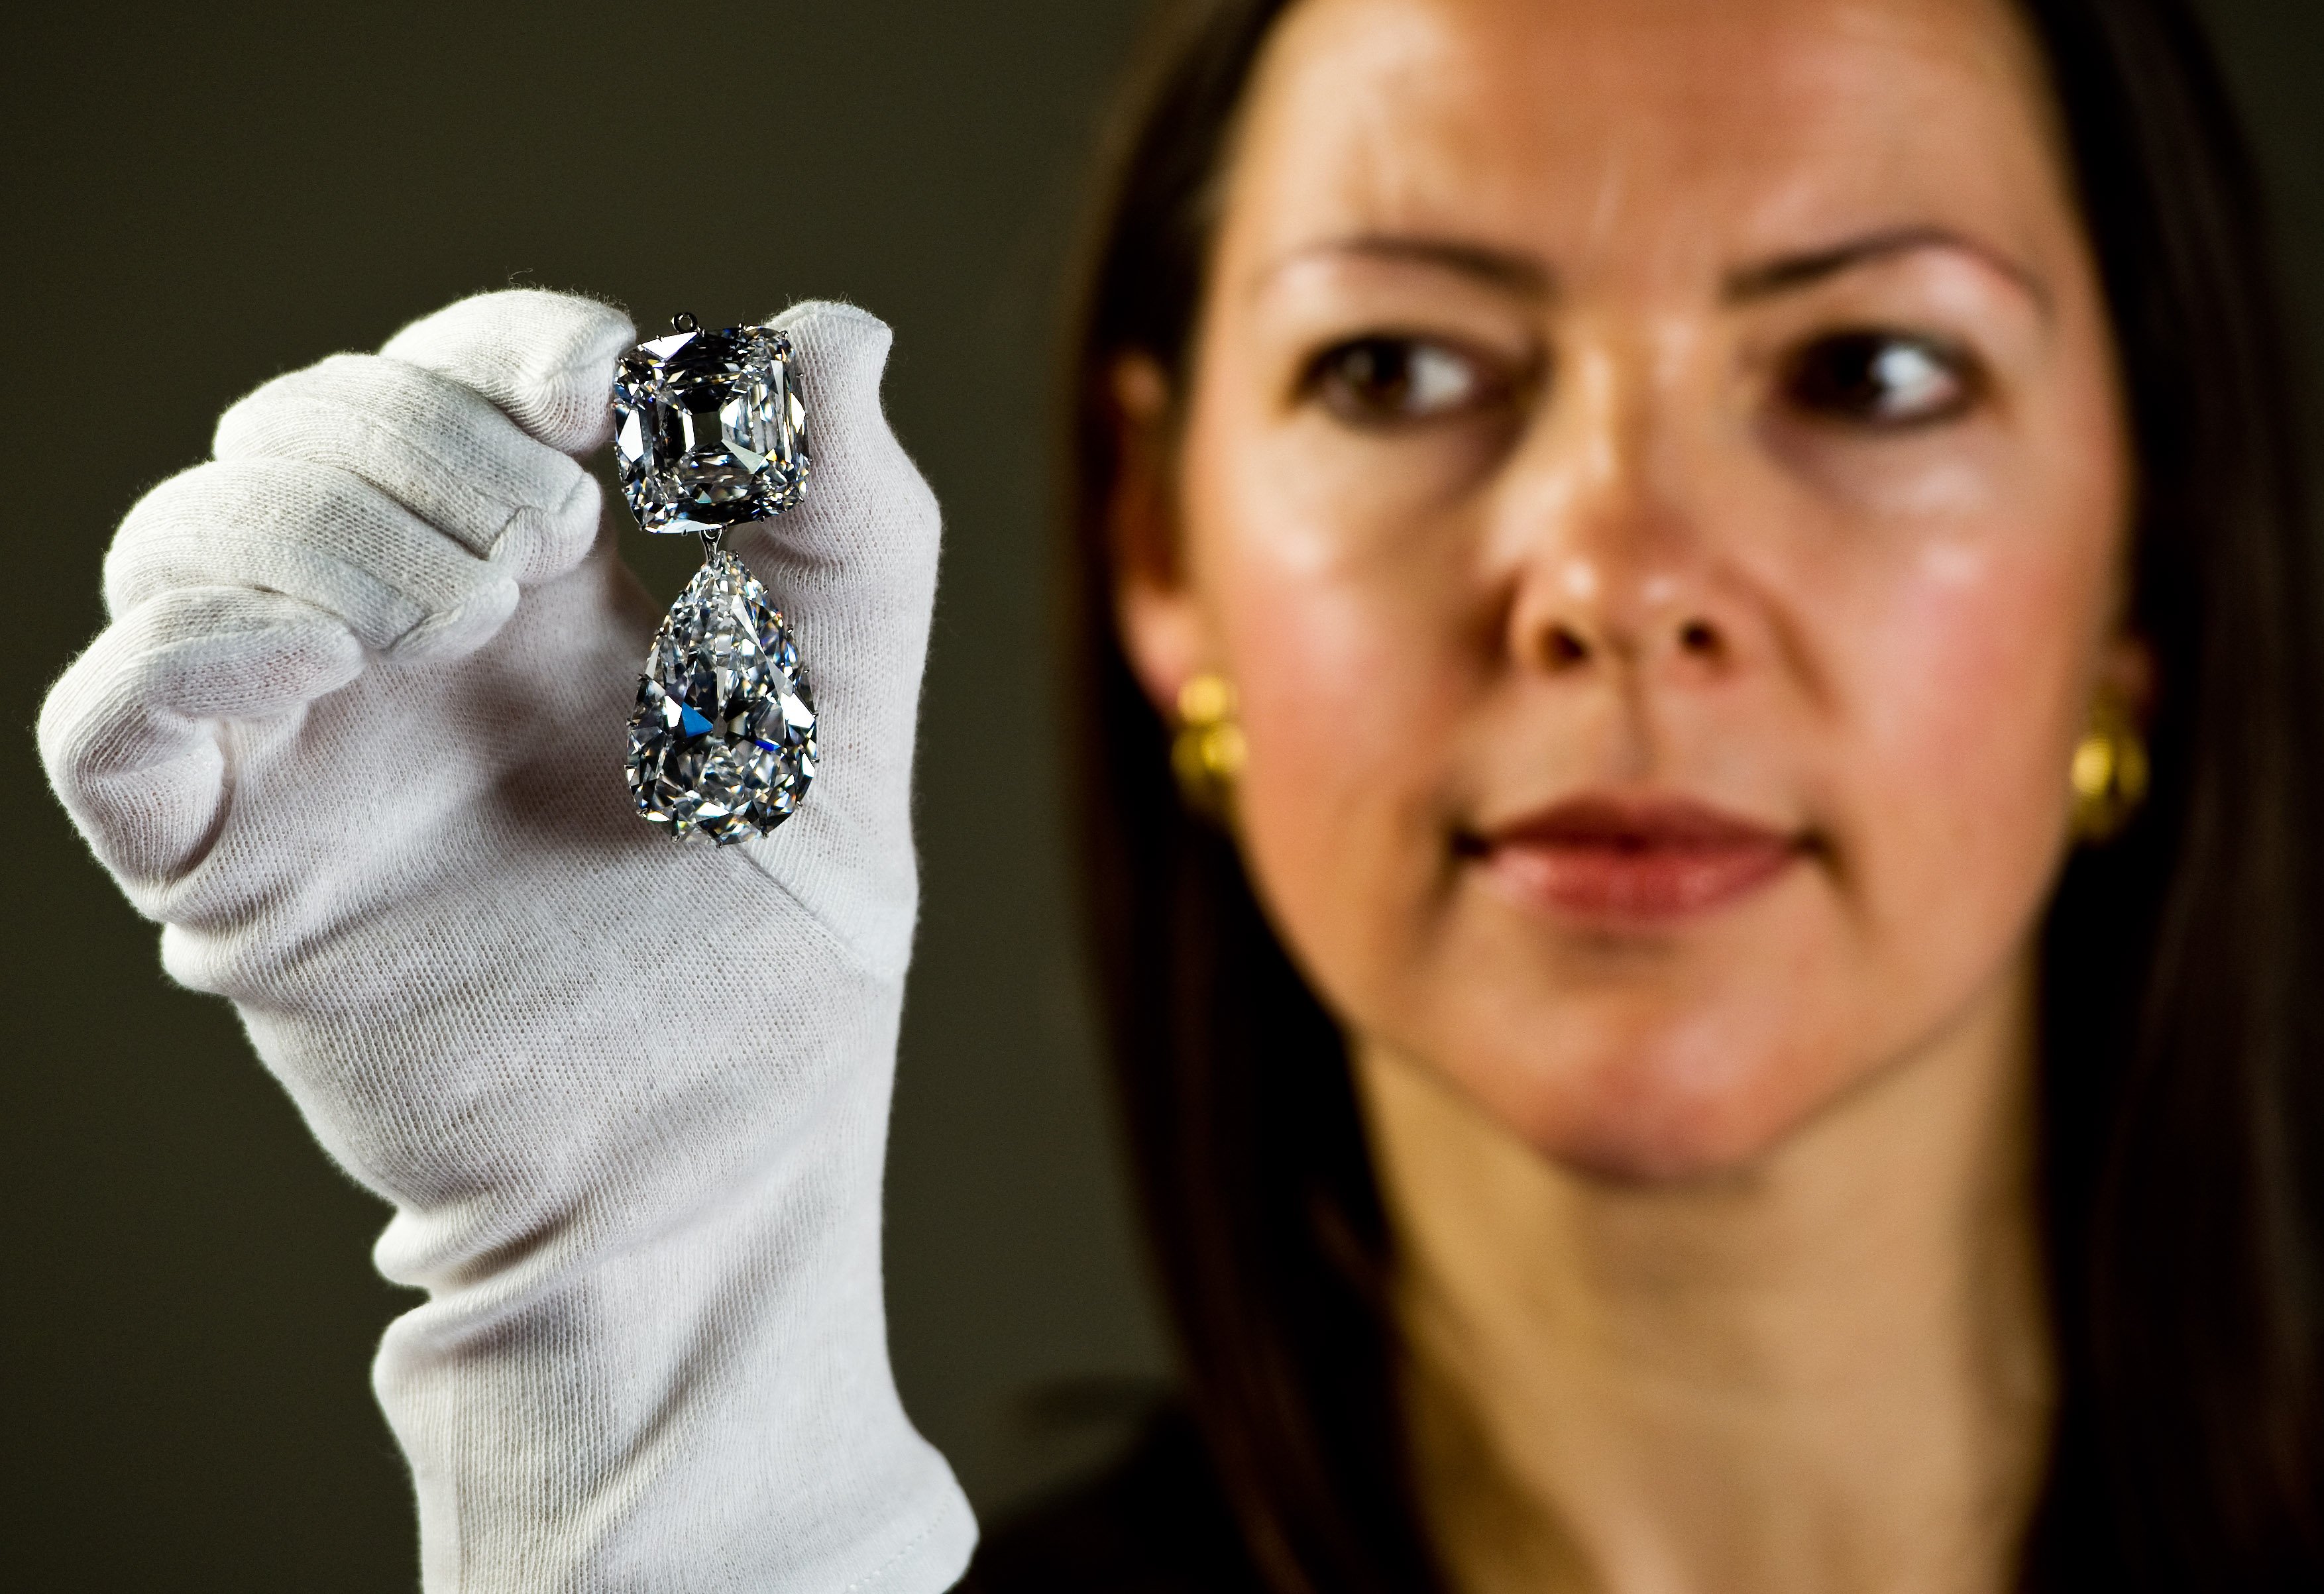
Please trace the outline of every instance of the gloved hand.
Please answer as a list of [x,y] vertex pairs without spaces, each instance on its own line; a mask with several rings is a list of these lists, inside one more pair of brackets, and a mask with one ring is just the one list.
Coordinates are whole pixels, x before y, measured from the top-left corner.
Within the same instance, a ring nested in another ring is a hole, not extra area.
[[799,507],[729,539],[791,621],[818,703],[822,768],[798,816],[767,838],[727,848],[676,840],[636,816],[622,776],[625,723],[659,611],[614,556],[615,510],[574,458],[607,440],[613,365],[634,335],[619,313],[583,299],[523,290],[469,299],[403,330],[377,356],[339,356],[269,383],[226,412],[211,462],[161,484],[131,511],[105,565],[110,625],[56,686],[39,723],[42,758],[70,814],[140,910],[161,921],[164,966],[187,986],[227,996],[330,1155],[397,1209],[375,1252],[383,1272],[429,1295],[385,1334],[374,1381],[416,1477],[427,1590],[934,1591],[963,1571],[975,1529],[948,1470],[902,1414],[887,1364],[879,1252],[881,1157],[918,884],[909,830],[910,753],[938,553],[936,505],[884,422],[877,392],[890,334],[862,311],[810,304],[786,314],[809,409],[815,473]]

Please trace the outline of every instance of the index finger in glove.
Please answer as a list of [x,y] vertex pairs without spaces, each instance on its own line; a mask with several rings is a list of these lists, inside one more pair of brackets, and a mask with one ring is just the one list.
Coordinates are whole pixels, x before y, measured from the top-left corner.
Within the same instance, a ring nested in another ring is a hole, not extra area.
[[634,329],[622,313],[592,299],[535,290],[512,290],[473,296],[429,315],[398,332],[379,352],[458,381],[495,404],[530,436],[561,451],[577,456],[604,445],[612,434],[611,389],[617,360],[637,340]]
[[444,375],[386,356],[342,355],[271,381],[230,408],[217,424],[214,453],[219,460],[289,459],[345,470],[364,480],[471,551],[505,566],[521,584],[561,575],[586,556],[596,536],[602,497],[595,481],[574,458],[528,435],[481,393]]

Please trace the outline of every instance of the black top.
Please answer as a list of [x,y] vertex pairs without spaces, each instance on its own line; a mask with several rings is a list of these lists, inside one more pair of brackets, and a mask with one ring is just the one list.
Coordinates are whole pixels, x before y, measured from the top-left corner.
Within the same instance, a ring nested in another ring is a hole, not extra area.
[[1154,1419],[1125,1458],[1093,1479],[998,1523],[986,1534],[959,1594],[1265,1594],[1197,1432],[1183,1412],[1170,1411]]

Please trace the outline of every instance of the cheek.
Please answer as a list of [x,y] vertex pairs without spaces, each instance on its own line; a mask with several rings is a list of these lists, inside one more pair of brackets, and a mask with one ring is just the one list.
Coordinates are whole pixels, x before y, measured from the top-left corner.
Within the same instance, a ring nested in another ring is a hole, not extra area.
[[2096,640],[2103,622],[2104,565],[2077,540],[2009,535],[2007,528],[1921,544],[1860,603],[1860,621],[1837,631],[1845,756],[1830,772],[1837,854],[1852,887],[1847,898],[1870,938],[1924,986],[1948,986],[2009,944],[2041,900],[2061,853],[2070,752],[2084,712]]
[[1256,886],[1309,972],[1327,988],[1342,988],[1351,971],[1408,958],[1410,939],[1427,921],[1429,898],[1443,889],[1448,859],[1441,781],[1462,710],[1479,677],[1462,531],[1439,517],[1403,513],[1393,529],[1352,511],[1338,473],[1318,467],[1304,438],[1270,449],[1264,428],[1251,428],[1226,449],[1190,448],[1186,483],[1194,559],[1222,663],[1237,683],[1250,755],[1237,788],[1240,835]]
[[1807,1070],[1841,1087],[1932,1034],[2024,950],[2065,854],[2070,751],[2086,722],[2099,655],[2113,629],[2128,475],[2102,340],[2090,322],[2041,382],[2027,382],[2010,423],[1925,455],[1917,445],[1804,469],[1800,456],[1774,451],[1830,511],[1836,546],[1854,548],[1820,572],[1791,571],[1832,690],[1824,756],[1813,765],[1810,797],[1831,830],[1843,961],[1809,972],[1802,985],[1834,1015],[1836,1046]]

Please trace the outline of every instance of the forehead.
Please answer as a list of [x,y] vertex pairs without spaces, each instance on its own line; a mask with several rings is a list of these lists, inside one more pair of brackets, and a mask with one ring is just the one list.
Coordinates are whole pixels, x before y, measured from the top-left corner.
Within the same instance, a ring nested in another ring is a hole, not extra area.
[[1737,251],[1792,246],[1809,235],[1869,225],[1929,221],[1988,235],[1997,245],[2032,250],[2068,209],[2034,43],[2006,0],[1308,0],[1292,10],[1259,66],[1236,161],[1230,230],[1286,249],[1337,234],[1388,230],[1453,232],[1549,253],[1567,267],[1641,248]]

